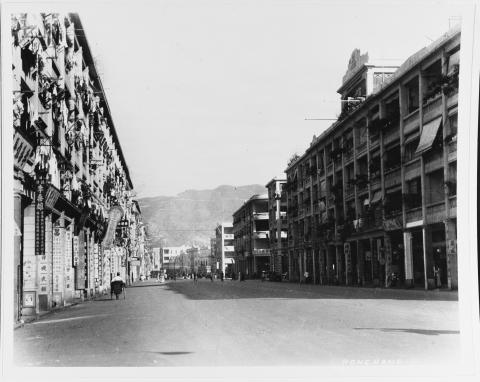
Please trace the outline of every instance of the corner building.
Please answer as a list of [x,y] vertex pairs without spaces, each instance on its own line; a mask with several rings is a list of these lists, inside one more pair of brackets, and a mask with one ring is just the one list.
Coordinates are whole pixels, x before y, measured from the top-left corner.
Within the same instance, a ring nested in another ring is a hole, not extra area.
[[342,108],[339,120],[318,137],[314,137],[310,146],[301,157],[292,159],[287,168],[288,220],[288,245],[291,279],[297,279],[307,270],[313,283],[324,284],[457,289],[458,285],[456,233],[456,152],[460,29],[453,29],[427,47],[412,55],[398,68],[369,62],[368,54],[362,55],[357,49],[353,52],[340,89]]
[[138,222],[139,211],[132,199],[132,183],[114,126],[108,103],[89,48],[82,23],[77,14],[38,13],[11,15],[12,49],[14,192],[14,206],[15,322],[69,304],[78,299],[90,298],[107,291],[113,273],[120,272],[126,280],[128,275],[128,263],[135,241],[132,223]]
[[[237,275],[240,272],[248,278],[255,278],[261,276],[262,271],[269,271],[270,265],[269,219],[268,208],[268,194],[262,195],[254,195],[241,206],[233,215],[234,254],[234,270]],[[217,238],[217,249],[219,243]]]

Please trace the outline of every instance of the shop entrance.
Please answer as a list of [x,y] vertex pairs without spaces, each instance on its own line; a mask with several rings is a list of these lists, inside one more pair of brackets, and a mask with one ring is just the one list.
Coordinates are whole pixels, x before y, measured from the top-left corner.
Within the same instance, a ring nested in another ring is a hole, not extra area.
[[432,246],[433,256],[434,282],[436,287],[439,288],[448,286],[448,272],[447,268],[446,247],[446,242],[445,227],[441,224],[437,224],[432,227]]
[[422,230],[412,230],[412,251],[413,267],[413,271],[414,283],[416,287],[424,288],[425,282],[424,269],[423,240]]

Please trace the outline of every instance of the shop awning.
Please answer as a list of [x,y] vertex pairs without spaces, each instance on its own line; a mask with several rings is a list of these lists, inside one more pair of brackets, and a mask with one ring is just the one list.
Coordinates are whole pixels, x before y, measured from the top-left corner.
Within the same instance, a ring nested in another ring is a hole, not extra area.
[[382,198],[382,194],[381,191],[376,191],[373,196],[371,201],[370,204],[374,204],[380,202]]
[[420,154],[430,149],[437,135],[440,126],[442,121],[442,117],[439,117],[424,125],[422,131],[419,143],[417,148],[415,154]]

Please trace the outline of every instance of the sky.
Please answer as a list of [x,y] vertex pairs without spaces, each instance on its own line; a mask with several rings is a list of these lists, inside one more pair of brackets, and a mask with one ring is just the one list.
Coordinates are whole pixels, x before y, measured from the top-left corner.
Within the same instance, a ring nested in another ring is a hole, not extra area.
[[308,147],[314,134],[318,136],[334,121],[306,121],[305,118],[335,118],[341,110],[337,90],[346,71],[351,52],[356,48],[369,52],[370,58],[405,59],[446,32],[460,14],[458,2],[436,1],[271,1],[267,0],[245,1],[140,1],[130,1],[72,3],[72,10],[78,11],[104,86],[121,146],[138,196],[175,195],[187,189],[211,189],[221,185],[265,184],[274,177],[283,175],[289,158],[295,153],[302,154]]

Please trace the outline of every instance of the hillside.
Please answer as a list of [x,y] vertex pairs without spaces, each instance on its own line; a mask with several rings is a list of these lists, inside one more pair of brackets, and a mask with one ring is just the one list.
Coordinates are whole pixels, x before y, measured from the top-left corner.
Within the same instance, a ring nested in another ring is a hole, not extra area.
[[265,194],[267,190],[262,185],[232,186],[223,185],[211,190],[187,190],[173,197],[162,196],[143,198],[138,200],[141,209],[144,222],[148,225],[148,229],[152,242],[152,246],[159,246],[163,238],[168,246],[175,246],[185,244],[209,244],[210,237],[213,237],[216,224],[222,222],[231,222],[233,213],[248,199],[255,194]]

